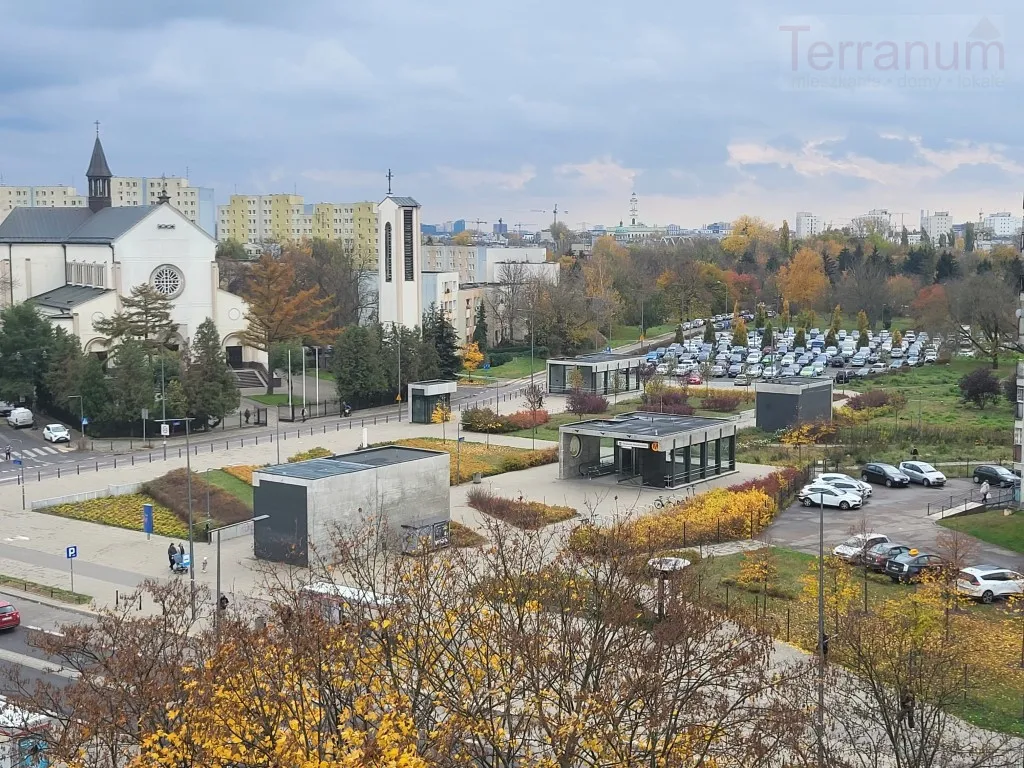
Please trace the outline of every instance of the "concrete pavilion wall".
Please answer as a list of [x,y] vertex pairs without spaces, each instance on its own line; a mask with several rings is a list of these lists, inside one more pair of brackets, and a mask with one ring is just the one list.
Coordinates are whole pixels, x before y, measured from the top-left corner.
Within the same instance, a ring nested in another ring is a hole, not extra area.
[[601,457],[601,438],[592,436],[580,435],[581,445],[581,451],[579,456],[573,458],[568,447],[574,434],[562,431],[559,436],[559,479],[580,479],[580,466],[597,462]]

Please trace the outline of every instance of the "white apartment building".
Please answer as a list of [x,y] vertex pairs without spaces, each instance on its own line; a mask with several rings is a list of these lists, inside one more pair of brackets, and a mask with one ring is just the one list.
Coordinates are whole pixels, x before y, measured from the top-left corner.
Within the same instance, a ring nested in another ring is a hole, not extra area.
[[892,214],[886,209],[872,209],[866,213],[852,219],[852,224],[855,231],[862,234],[875,233],[883,235],[887,235],[891,232],[892,226]]
[[[209,188],[191,187],[187,179],[178,177],[111,177],[111,207],[149,206],[156,205],[161,192],[166,188],[170,204],[184,214],[188,220],[204,229],[208,234],[213,235],[215,231],[213,190]],[[28,186],[6,185],[0,187],[0,223],[16,207],[62,207],[81,208],[87,206],[87,197],[79,194],[74,186]]]
[[455,272],[438,272],[423,270],[421,274],[422,306],[424,313],[433,305],[442,310],[446,318],[458,329],[459,324],[457,314],[459,299],[459,275]]
[[943,234],[948,235],[953,225],[952,217],[948,211],[937,211],[931,214],[922,209],[921,213],[920,224],[921,231],[927,234],[929,240],[933,243],[937,243],[939,236]]
[[798,239],[802,239],[815,236],[821,233],[822,229],[822,221],[819,217],[810,212],[802,211],[796,213],[794,236]]
[[1019,236],[1024,222],[1021,217],[1012,215],[1010,212],[1001,212],[987,215],[983,217],[981,228],[990,232],[992,237],[999,238],[1015,238]]
[[557,280],[558,263],[546,261],[546,249],[542,247],[498,247],[476,246],[426,245],[422,248],[424,269],[434,271],[453,271],[458,273],[460,282],[465,283],[493,283],[500,279],[504,264],[515,263],[524,263],[530,265],[524,269],[532,276],[542,275]]

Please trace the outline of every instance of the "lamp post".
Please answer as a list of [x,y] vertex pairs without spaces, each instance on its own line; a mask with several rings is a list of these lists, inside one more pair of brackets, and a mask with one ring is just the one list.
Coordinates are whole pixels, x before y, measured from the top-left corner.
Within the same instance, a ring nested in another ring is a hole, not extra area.
[[818,768],[824,768],[824,702],[825,668],[827,649],[827,640],[825,635],[824,576],[824,514],[823,495],[819,495],[819,542],[818,565],[818,646],[817,710],[816,717],[817,743],[817,756]]
[[214,627],[216,631],[219,627],[220,601],[222,596],[221,591],[221,532],[233,528],[250,523],[254,523],[269,518],[269,515],[264,514],[245,520],[213,529],[211,532],[216,534],[216,584],[214,612]]
[[86,438],[84,430],[85,423],[84,410],[84,396],[80,395],[72,395],[67,397],[68,400],[75,399],[79,399],[80,403],[80,428],[81,438],[80,449],[85,450],[85,440]]
[[18,443],[19,447],[19,456],[15,461],[19,468],[19,482],[21,489],[22,509],[26,510],[25,484],[24,473],[24,457],[23,441],[17,438],[9,437],[8,440]]

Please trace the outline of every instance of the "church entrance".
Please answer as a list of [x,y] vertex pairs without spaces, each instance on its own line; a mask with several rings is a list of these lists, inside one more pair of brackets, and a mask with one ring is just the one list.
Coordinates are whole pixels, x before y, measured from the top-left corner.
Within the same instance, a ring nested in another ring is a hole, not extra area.
[[229,366],[234,369],[239,369],[243,367],[243,350],[242,346],[225,346],[226,359]]

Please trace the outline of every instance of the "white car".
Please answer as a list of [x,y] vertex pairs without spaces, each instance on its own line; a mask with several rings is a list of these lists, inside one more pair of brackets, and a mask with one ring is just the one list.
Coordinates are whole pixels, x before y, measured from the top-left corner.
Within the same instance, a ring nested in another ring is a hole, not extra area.
[[833,554],[843,560],[852,563],[858,562],[864,553],[876,545],[890,541],[886,535],[873,533],[861,533],[854,535],[833,549]]
[[910,478],[911,482],[919,483],[927,487],[945,485],[946,481],[945,475],[926,462],[914,461],[904,461],[899,464],[899,469]]
[[873,492],[873,488],[871,484],[841,473],[823,473],[816,478],[815,482],[823,482],[828,484],[832,484],[836,482],[850,483],[859,488],[864,496],[871,496]]
[[958,575],[956,585],[959,593],[968,597],[980,600],[985,603],[991,603],[996,598],[1022,594],[1024,590],[1024,575],[1018,572],[992,565],[981,565],[962,569]]
[[70,432],[67,427],[61,424],[49,424],[44,427],[43,434],[44,439],[53,443],[62,442],[66,442],[70,443],[71,437]]
[[798,497],[804,506],[808,507],[820,505],[820,506],[837,507],[843,510],[854,508],[860,508],[863,502],[863,498],[860,494],[846,491],[825,483],[807,485],[799,491]]

